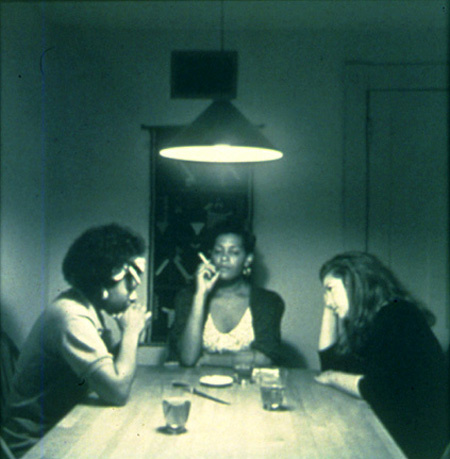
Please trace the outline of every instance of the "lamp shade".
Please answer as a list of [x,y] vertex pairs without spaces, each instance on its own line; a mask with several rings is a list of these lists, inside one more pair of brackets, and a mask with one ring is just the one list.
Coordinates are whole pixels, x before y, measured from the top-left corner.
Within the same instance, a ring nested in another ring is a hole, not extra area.
[[181,130],[159,154],[163,157],[180,160],[202,162],[229,163],[239,163],[269,161],[281,158],[283,154],[275,148],[249,120],[228,100],[216,100],[189,125]]

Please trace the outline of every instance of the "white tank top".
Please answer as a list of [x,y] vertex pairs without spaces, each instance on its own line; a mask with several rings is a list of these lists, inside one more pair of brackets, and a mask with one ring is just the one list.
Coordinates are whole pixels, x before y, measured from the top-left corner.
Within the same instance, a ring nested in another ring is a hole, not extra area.
[[249,306],[246,310],[237,326],[227,333],[223,333],[218,330],[215,325],[210,314],[208,314],[203,333],[203,348],[209,352],[222,352],[227,351],[236,352],[249,349],[251,344],[254,340],[254,333],[252,323],[252,316]]

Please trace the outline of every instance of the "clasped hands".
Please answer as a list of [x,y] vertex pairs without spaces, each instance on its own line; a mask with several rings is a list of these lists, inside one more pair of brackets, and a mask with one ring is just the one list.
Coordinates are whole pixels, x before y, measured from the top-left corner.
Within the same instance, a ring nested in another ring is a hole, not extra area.
[[134,302],[123,312],[115,315],[115,319],[119,327],[122,331],[127,328],[131,328],[136,330],[138,332],[142,331],[147,326],[150,319],[152,315],[152,311],[147,311],[146,307],[140,303]]

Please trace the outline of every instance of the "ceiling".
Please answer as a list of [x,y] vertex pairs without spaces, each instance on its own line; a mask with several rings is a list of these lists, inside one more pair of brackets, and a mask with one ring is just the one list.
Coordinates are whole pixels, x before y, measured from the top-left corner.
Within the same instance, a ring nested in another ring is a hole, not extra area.
[[249,1],[239,0],[165,1],[121,1],[55,1],[36,4],[48,21],[61,24],[102,28],[159,29],[207,30],[220,28],[221,6],[223,2],[224,22],[226,30],[280,30],[316,28],[399,28],[443,28],[448,26],[449,0],[257,0]]

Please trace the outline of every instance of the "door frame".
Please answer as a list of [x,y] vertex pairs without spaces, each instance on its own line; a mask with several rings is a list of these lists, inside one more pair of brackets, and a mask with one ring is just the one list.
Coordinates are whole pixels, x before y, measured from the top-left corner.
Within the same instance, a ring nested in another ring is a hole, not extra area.
[[[370,105],[370,95],[372,91],[406,91],[410,90],[433,91],[449,91],[449,63],[438,62],[422,63],[377,64],[349,62],[345,64],[344,81],[344,124],[342,209],[343,213],[343,243],[345,250],[356,250],[367,251],[368,247],[370,202],[369,197],[369,159],[369,142],[371,134]],[[447,262],[447,271],[446,276],[447,282],[445,303],[446,307],[445,317],[446,329],[450,328],[449,281],[450,270]],[[450,260],[450,240],[447,244],[447,260]]]
[[368,244],[369,169],[368,164],[369,159],[368,142],[370,135],[370,119],[369,112],[370,92],[377,90],[448,90],[448,63],[400,64],[373,64],[348,62],[345,66],[344,85],[344,138],[343,161],[343,228],[344,246],[346,250],[367,250]]

